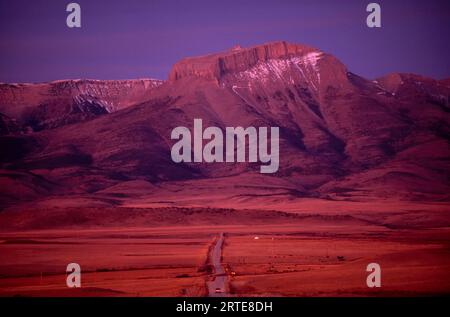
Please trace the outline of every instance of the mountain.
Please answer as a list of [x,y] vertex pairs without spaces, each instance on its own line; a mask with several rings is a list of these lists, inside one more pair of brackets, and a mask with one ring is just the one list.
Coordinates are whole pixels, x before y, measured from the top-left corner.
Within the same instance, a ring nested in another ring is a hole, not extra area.
[[51,128],[55,128],[66,124],[78,122],[104,114],[119,110],[148,99],[152,89],[163,83],[159,80],[149,79],[140,79],[136,80],[111,80],[107,81],[93,80],[63,80],[39,84],[0,84],[0,111],[3,120],[15,120],[23,129],[36,131]]
[[[375,80],[368,80],[349,71],[338,59],[327,53],[311,47],[283,42],[276,42],[248,48],[236,47],[226,52],[184,59],[174,65],[166,82],[119,81],[109,82],[75,81],[30,85],[2,85],[0,91],[1,130],[9,132],[0,137],[3,152],[0,171],[1,202],[4,207],[27,201],[43,204],[66,204],[147,205],[163,204],[212,206],[228,204],[234,206],[263,205],[269,202],[281,205],[307,197],[340,200],[370,200],[384,198],[415,200],[448,200],[450,160],[449,135],[450,83],[410,74],[391,74]],[[276,174],[259,174],[260,163],[174,163],[171,159],[171,130],[180,125],[192,130],[194,118],[201,118],[204,126],[231,127],[249,127],[276,126],[280,128],[280,168]],[[73,114],[73,104],[82,109],[82,118]],[[32,128],[28,133],[18,132],[17,125]]]

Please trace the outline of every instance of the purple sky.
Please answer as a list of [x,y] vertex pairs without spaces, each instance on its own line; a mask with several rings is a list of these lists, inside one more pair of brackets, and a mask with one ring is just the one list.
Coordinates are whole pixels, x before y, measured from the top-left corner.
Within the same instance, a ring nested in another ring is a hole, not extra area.
[[309,0],[238,0],[177,1],[167,0],[77,0],[82,9],[82,29],[70,29],[65,25],[66,16],[65,7],[71,0],[0,0],[0,82],[37,82],[71,78],[117,79],[145,77],[166,79],[172,64],[184,57],[202,55],[228,49],[237,44],[248,46],[279,40],[308,44],[333,54],[347,65],[350,70],[371,79],[392,72],[412,72],[440,79],[450,77],[450,0],[402,1],[398,0],[378,1],[382,8],[382,29],[369,29],[365,23],[367,14],[365,9],[370,0]]

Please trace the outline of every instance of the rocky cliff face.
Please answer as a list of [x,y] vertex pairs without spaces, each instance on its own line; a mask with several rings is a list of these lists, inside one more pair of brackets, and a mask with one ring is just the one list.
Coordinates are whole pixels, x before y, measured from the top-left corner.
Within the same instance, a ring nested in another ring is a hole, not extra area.
[[206,79],[218,81],[226,74],[235,73],[247,70],[261,62],[265,62],[272,60],[284,59],[296,56],[302,56],[314,52],[318,53],[320,52],[308,46],[286,43],[288,42],[275,42],[263,45],[247,48],[236,47],[227,52],[192,58],[186,58],[175,64],[169,76],[169,81],[174,81],[188,77],[201,77]]

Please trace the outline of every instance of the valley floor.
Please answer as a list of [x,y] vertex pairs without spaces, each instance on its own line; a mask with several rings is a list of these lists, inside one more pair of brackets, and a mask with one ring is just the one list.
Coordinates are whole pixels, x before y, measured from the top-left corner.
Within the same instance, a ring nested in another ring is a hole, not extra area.
[[[282,213],[276,216],[278,220],[262,223],[256,221],[252,224],[251,218],[258,217],[258,212],[232,211],[233,218],[244,214],[241,222],[223,224],[211,224],[210,218],[204,217],[208,212],[186,216],[186,212],[179,211],[179,224],[171,223],[165,226],[128,226],[59,228],[6,231],[0,233],[0,296],[208,296],[207,283],[215,278],[207,257],[217,238],[223,231],[222,264],[228,277],[227,288],[231,296],[408,296],[450,294],[450,227],[435,217],[435,221],[418,217],[413,221],[412,211],[393,217],[391,222],[406,223],[410,228],[385,223],[379,219],[389,219],[386,215],[378,218],[363,212],[354,217],[317,215],[306,217],[289,217]],[[66,265],[73,262],[81,264],[81,288],[69,289],[66,285]],[[382,288],[368,288],[366,266],[373,262],[381,265]],[[211,209],[212,216],[219,216]]]

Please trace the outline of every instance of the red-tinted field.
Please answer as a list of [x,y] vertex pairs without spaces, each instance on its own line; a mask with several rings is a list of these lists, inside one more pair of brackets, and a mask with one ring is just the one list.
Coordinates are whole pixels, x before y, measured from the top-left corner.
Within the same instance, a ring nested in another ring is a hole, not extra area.
[[[0,296],[24,295],[29,296],[207,296],[207,281],[213,278],[208,266],[208,251],[214,240],[222,231],[226,234],[222,255],[222,262],[230,277],[228,288],[233,296],[404,296],[450,294],[450,232],[445,204],[417,204],[399,203],[393,207],[395,211],[388,211],[387,204],[368,204],[343,202],[307,201],[296,210],[277,211],[271,210],[248,210],[201,208],[86,208],[77,210],[77,219],[66,216],[75,210],[67,208],[61,217],[61,210],[33,210],[40,216],[30,223],[26,213],[5,212],[0,215],[0,221],[13,229],[0,234],[0,252],[2,256],[0,267]],[[78,262],[82,269],[82,288],[69,290],[65,285],[67,263]],[[372,262],[380,263],[382,270],[382,288],[370,290],[366,285],[366,265]],[[61,219],[71,219],[72,223],[64,223]],[[102,218],[102,227],[97,221]]]

